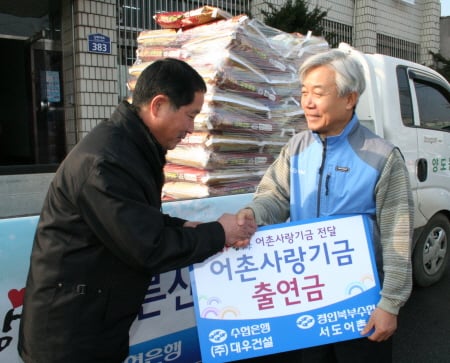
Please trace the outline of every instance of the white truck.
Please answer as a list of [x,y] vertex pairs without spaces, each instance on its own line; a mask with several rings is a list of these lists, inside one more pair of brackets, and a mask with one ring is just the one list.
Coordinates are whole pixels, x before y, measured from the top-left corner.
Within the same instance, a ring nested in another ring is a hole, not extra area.
[[363,64],[367,82],[366,88],[357,106],[357,114],[363,124],[379,135],[390,141],[400,149],[405,159],[409,173],[415,203],[413,265],[414,279],[417,286],[428,286],[438,281],[445,271],[449,257],[450,223],[450,85],[442,76],[430,68],[408,61],[378,54],[364,54],[345,44],[340,44],[339,48],[348,51]]

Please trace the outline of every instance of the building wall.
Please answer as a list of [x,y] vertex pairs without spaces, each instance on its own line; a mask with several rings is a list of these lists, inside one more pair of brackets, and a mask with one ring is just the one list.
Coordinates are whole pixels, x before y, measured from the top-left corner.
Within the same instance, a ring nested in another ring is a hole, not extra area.
[[[310,10],[316,6],[327,11],[327,19],[353,27],[353,46],[364,52],[375,53],[377,34],[381,34],[407,41],[419,45],[421,50],[419,63],[429,65],[433,63],[428,51],[438,52],[440,45],[439,23],[440,11],[440,0],[309,0]],[[260,9],[266,9],[265,0],[255,0],[253,4],[254,8],[253,14],[262,20]],[[274,4],[283,4],[286,0],[273,0]]]
[[400,0],[377,0],[377,27],[376,31],[379,33],[403,39],[413,43],[420,43],[421,37],[421,28],[423,7],[422,0],[418,0],[413,4]]
[[379,21],[377,12],[378,8],[378,3],[374,0],[355,0],[355,8],[353,11],[354,16],[353,25],[353,46],[364,52],[371,53],[375,53],[377,49],[377,22]]
[[[62,41],[63,45],[66,117],[67,146],[69,150],[96,125],[104,119],[109,117],[118,103],[118,79],[116,27],[116,0],[73,0],[72,3],[66,1],[62,11]],[[99,33],[111,39],[111,54],[101,54],[88,52],[88,35]]]
[[441,17],[440,20],[440,52],[445,58],[450,59],[450,16],[445,16],[447,17]]
[[[327,19],[348,25],[352,25],[354,22],[354,7],[355,0],[345,0],[341,1],[337,0],[310,0],[310,8],[314,8],[316,6],[322,9],[327,11]],[[365,0],[368,1],[373,1],[371,0]]]
[[434,64],[430,51],[438,54],[440,46],[440,26],[439,22],[441,6],[439,0],[424,0],[423,3],[421,38],[420,45],[421,43],[421,52],[420,63],[430,66]]
[[[119,87],[118,80],[116,15],[117,11],[117,0],[74,0],[63,2],[62,32],[64,63],[65,103],[68,151],[100,121],[110,116],[119,101]],[[310,9],[317,6],[328,12],[326,19],[353,27],[353,46],[365,52],[372,53],[377,52],[377,34],[382,34],[420,45],[420,63],[431,65],[431,58],[429,51],[438,52],[440,44],[439,22],[440,0],[309,0]],[[99,32],[112,40],[110,55],[88,53],[87,35]],[[266,0],[253,0],[251,12],[253,16],[262,20],[261,9],[267,9]],[[277,4],[282,4],[286,0],[272,0]]]

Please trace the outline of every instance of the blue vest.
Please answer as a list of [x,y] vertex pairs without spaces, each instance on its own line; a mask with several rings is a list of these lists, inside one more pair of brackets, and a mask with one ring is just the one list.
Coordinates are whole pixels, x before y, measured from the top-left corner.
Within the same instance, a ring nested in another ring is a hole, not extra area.
[[360,124],[355,114],[352,119],[346,126],[340,135],[328,137],[322,141],[318,135],[310,131],[304,131],[294,136],[290,141],[289,147],[290,155],[290,183],[291,195],[290,216],[292,221],[335,215],[358,214],[368,214],[374,219],[376,210],[375,199],[375,187],[388,157],[393,149],[393,145],[373,133],[368,129]]

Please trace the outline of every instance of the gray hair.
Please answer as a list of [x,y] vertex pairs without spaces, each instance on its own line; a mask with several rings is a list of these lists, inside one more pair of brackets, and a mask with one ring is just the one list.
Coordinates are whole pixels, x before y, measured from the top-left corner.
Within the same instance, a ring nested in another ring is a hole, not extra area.
[[339,49],[332,49],[311,56],[304,61],[299,70],[300,80],[302,84],[306,75],[310,70],[319,66],[326,66],[334,70],[336,74],[336,78],[335,80],[339,97],[343,96],[352,92],[356,92],[359,96],[364,92],[366,84],[362,65],[358,60],[350,55],[350,54]]

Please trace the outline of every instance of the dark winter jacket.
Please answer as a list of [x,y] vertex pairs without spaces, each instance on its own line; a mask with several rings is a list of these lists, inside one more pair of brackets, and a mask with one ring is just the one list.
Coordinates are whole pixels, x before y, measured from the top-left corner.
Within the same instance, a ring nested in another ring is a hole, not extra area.
[[181,228],[185,220],[162,214],[160,197],[164,180],[163,173],[165,153],[127,102],[122,102],[110,119],[99,124],[71,151],[56,173],[44,203],[34,241],[19,336],[19,351],[24,361],[36,363],[71,362],[121,362],[127,357],[129,342],[128,335],[129,329],[139,310],[152,275],[182,267],[201,261],[222,249],[225,241],[224,230],[218,222],[203,223],[196,228]]

